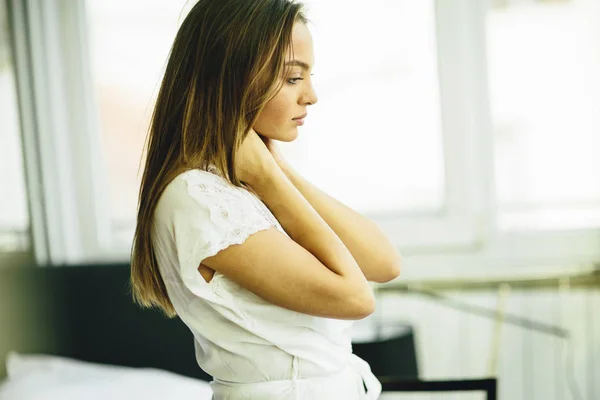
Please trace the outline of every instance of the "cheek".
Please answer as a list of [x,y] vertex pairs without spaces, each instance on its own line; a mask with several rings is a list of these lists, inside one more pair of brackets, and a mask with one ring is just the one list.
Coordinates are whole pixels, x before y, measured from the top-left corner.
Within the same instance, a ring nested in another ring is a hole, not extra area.
[[264,112],[266,118],[273,122],[280,122],[285,116],[287,107],[286,106],[286,102],[281,99],[275,99],[271,101],[265,109]]
[[267,133],[281,128],[283,124],[284,124],[293,118],[290,114],[292,108],[290,100],[286,93],[280,93],[276,97],[269,101],[259,116],[256,126],[257,129],[263,129]]
[[281,120],[286,118],[290,112],[291,106],[290,98],[292,97],[283,89],[275,98],[270,101],[268,105],[270,113],[270,117],[274,119]]

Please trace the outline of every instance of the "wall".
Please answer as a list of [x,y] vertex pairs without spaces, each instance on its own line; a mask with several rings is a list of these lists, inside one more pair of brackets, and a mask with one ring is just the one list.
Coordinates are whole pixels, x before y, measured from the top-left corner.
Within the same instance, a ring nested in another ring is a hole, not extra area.
[[[506,301],[506,312],[567,328],[571,333],[572,352],[569,352],[569,341],[504,323],[501,332],[497,368],[499,380],[499,400],[524,400],[600,399],[600,289],[574,289],[567,292],[560,292],[552,290],[512,291]],[[481,316],[472,315],[452,309],[419,295],[386,292],[380,294],[376,317],[384,321],[406,321],[413,324],[416,333],[418,362],[422,379],[437,379],[488,376],[491,353],[494,323]],[[498,294],[486,291],[472,292],[444,292],[450,296],[461,301],[495,309]],[[484,395],[479,393],[435,394],[385,394],[381,400],[394,399],[436,400],[441,399],[484,399]],[[573,396],[568,389],[572,382],[576,383],[578,393]]]

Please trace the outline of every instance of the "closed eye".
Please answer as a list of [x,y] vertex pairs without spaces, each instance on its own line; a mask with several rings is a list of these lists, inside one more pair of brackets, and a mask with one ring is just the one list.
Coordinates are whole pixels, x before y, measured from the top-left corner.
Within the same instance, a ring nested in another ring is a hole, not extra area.
[[[296,84],[298,81],[303,80],[304,80],[304,78],[298,77],[294,78],[291,78],[286,81],[291,84]],[[315,74],[311,74],[312,77]]]

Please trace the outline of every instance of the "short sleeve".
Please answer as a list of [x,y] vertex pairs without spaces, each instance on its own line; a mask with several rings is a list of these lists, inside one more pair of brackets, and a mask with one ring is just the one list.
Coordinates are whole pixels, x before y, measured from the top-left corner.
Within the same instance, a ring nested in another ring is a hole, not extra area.
[[261,230],[269,229],[272,225],[257,209],[249,199],[249,192],[231,185],[222,178],[204,171],[195,170],[179,175],[176,190],[171,195],[172,208],[164,210],[170,215],[170,222],[174,248],[182,279],[186,285],[207,284],[198,271],[198,267],[203,260],[234,244],[241,244],[251,235]]

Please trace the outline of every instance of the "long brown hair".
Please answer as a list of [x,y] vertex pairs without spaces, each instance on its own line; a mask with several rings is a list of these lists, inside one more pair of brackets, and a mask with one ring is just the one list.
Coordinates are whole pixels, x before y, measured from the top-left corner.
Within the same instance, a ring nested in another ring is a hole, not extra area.
[[293,25],[297,21],[307,23],[300,3],[290,0],[198,0],[181,25],[173,43],[152,116],[148,136],[144,169],[139,192],[137,222],[131,256],[131,288],[134,301],[143,307],[156,307],[172,318],[176,314],[159,271],[151,239],[153,216],[158,201],[166,186],[179,174],[187,170],[214,165],[232,185],[247,187],[237,177],[234,169],[236,152],[267,102],[281,89],[285,57],[290,48]]

